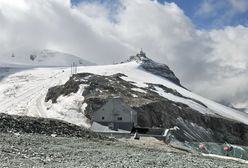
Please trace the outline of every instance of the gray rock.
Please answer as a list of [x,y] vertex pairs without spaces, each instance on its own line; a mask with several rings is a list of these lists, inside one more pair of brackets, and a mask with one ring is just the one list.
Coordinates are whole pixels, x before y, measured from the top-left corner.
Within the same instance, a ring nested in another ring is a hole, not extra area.
[[[139,88],[131,82],[122,80],[123,74],[117,74],[109,76],[104,76],[87,73],[74,74],[64,85],[63,85],[50,88],[46,97],[46,101],[52,100],[54,103],[60,95],[66,95],[72,92],[77,92],[80,84],[88,85],[86,86],[82,95],[82,99],[88,104],[85,112],[87,117],[91,120],[92,113],[100,108],[111,98],[117,96],[121,96],[124,102],[130,106],[136,111],[138,112],[138,125],[142,127],[156,127],[166,129],[177,126],[179,129],[172,132],[175,138],[180,141],[190,141],[203,142],[201,141],[222,143],[226,142],[241,145],[248,145],[248,126],[244,124],[216,116],[204,115],[184,104],[171,101],[161,96],[154,91],[154,86],[162,88],[165,92],[173,94],[176,96],[182,97],[188,99],[175,90],[166,87],[162,85],[156,85],[148,84],[148,88]],[[189,99],[205,107],[206,107],[203,103],[193,99],[188,98]],[[138,88],[144,90],[145,92],[136,91],[132,88]],[[136,97],[132,96],[136,94]],[[183,135],[187,134],[187,136]]]
[[171,71],[169,67],[167,65],[158,63],[154,61],[147,57],[145,53],[141,51],[140,53],[135,56],[131,56],[127,62],[134,61],[139,62],[140,64],[140,68],[141,68],[156,75],[160,76],[167,79],[176,84],[180,86],[181,86],[180,81],[176,76],[173,71]]

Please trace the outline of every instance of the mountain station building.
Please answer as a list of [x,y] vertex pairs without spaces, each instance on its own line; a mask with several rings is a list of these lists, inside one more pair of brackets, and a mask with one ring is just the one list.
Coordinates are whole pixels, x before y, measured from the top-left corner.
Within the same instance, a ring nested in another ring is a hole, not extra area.
[[131,131],[133,127],[137,126],[137,112],[130,107],[130,106],[123,102],[122,98],[118,97],[115,97],[111,99],[104,105],[99,109],[93,113],[93,115],[92,119],[93,119],[92,129],[93,131],[96,126],[97,125],[101,125],[107,127],[108,127],[108,129],[117,131],[120,130]]

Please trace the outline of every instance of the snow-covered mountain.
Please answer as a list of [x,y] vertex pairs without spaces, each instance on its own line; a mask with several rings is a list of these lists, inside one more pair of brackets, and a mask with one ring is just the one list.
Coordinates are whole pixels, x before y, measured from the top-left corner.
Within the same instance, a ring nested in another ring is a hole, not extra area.
[[179,128],[175,135],[180,134],[184,140],[195,140],[216,141],[220,142],[227,141],[233,143],[244,144],[248,142],[248,114],[235,110],[202,97],[182,87],[173,72],[165,65],[156,63],[140,53],[123,63],[114,65],[88,66],[86,67],[82,66],[78,68],[78,74],[71,76],[71,68],[47,68],[23,69],[11,74],[4,76],[5,71],[1,71],[3,76],[0,82],[0,112],[9,114],[22,115],[59,119],[85,127],[90,127],[90,121],[92,112],[103,105],[108,99],[114,96],[121,96],[127,104],[128,104],[138,112],[138,119],[141,126],[160,127],[165,129],[174,128]]
[[83,59],[73,55],[56,51],[45,49],[44,50],[36,51],[32,51],[30,54],[20,55],[14,53],[9,57],[5,58],[0,61],[0,66],[17,67],[21,66],[42,67],[63,67],[61,66],[67,67],[72,66],[70,65],[74,63],[77,65],[82,66],[95,65],[95,64]]
[[180,81],[176,76],[172,70],[170,70],[170,69],[167,65],[159,63],[156,62],[145,56],[147,55],[142,51],[141,52],[135,55],[136,56],[132,56],[125,62],[136,62],[141,65],[139,67],[153,74],[163,77],[180,86],[181,86]]

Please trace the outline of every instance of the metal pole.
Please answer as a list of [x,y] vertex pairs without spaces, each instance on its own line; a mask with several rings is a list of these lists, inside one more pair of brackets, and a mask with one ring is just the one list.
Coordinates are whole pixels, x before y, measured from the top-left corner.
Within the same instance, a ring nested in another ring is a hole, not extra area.
[[72,74],[72,63],[71,65],[71,76]]
[[77,73],[77,63],[76,65],[76,75]]
[[73,61],[73,75],[75,71],[75,63]]

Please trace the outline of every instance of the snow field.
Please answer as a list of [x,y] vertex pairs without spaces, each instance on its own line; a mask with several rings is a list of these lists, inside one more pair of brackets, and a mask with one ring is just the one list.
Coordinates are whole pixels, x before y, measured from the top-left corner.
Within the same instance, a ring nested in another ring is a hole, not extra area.
[[[53,104],[51,102],[45,103],[44,101],[48,88],[65,83],[70,77],[71,69],[69,68],[55,67],[57,68],[37,68],[21,71],[11,74],[0,80],[0,112],[16,115],[24,115],[38,117],[44,117],[60,119],[72,123],[86,127],[90,127],[89,122],[84,115],[84,109],[88,106],[84,102],[84,98],[82,95],[83,89],[87,86],[81,85],[78,93],[77,93],[59,97],[57,103]],[[147,83],[161,84],[169,88],[174,89],[185,97],[191,98],[199,101],[205,104],[208,108],[205,107],[192,100],[176,96],[172,94],[164,92],[161,88],[156,87],[156,92],[162,96],[170,100],[183,103],[203,114],[219,116],[248,124],[248,114],[244,113],[238,111],[224,106],[202,97],[191,92],[161,77],[157,76],[145,71],[139,67],[139,63],[133,62],[126,63],[113,65],[78,67],[78,72],[81,73],[85,72],[102,75],[112,75],[118,73],[123,73],[128,77],[121,77],[125,80],[134,82],[136,86],[140,87],[141,89],[135,89],[135,91],[144,92],[141,87],[145,88],[148,87]]]

